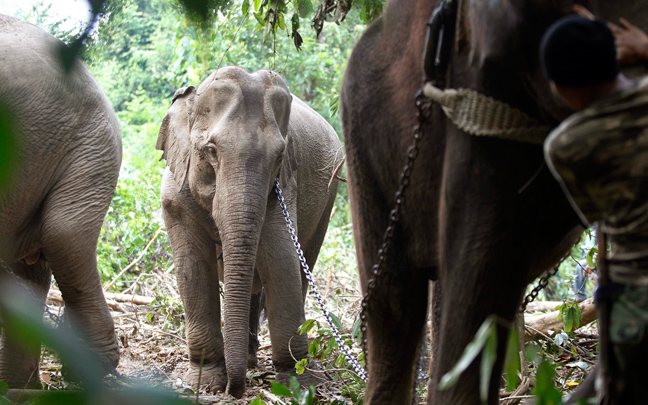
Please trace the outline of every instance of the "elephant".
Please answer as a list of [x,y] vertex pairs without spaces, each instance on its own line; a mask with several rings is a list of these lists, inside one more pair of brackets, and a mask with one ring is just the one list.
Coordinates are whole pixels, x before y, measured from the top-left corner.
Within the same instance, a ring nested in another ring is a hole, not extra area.
[[[31,294],[43,303],[54,275],[66,304],[65,319],[83,338],[99,359],[106,373],[115,369],[119,361],[119,352],[112,319],[105,300],[97,267],[96,247],[103,221],[116,188],[122,157],[120,128],[111,104],[89,72],[80,61],[74,60],[68,72],[61,63],[62,42],[39,28],[10,16],[0,15],[0,108],[2,112],[0,127],[7,128],[13,122],[11,135],[15,142],[15,163],[0,191],[0,276],[5,286],[15,279],[32,290]],[[0,379],[12,387],[40,386],[39,372],[40,341],[31,341],[27,344],[15,340],[5,330],[0,343]]]
[[[280,381],[286,381],[289,374],[294,374],[295,359],[307,358],[308,342],[307,335],[299,335],[296,330],[305,321],[304,302],[308,286],[272,183],[278,180],[306,262],[311,269],[314,265],[326,232],[338,185],[334,173],[342,158],[342,149],[337,134],[323,118],[290,92],[282,77],[275,72],[265,70],[249,73],[242,68],[230,66],[217,69],[197,87],[190,86],[177,90],[160,129],[156,148],[162,150],[167,166],[163,178],[161,197],[164,217],[174,258],[178,283],[184,305],[190,366],[184,380],[193,385],[199,380],[213,391],[223,391],[240,398],[245,390],[249,335],[248,325],[251,297],[263,288],[273,352],[272,359]],[[224,318],[222,335],[218,269],[222,266],[224,285]],[[318,380],[317,374],[308,372],[298,377],[302,385]]]
[[[368,379],[365,404],[410,404],[417,357],[426,320],[429,286],[432,279],[434,300],[433,323],[434,345],[427,404],[480,404],[479,359],[473,362],[454,385],[443,390],[437,390],[441,377],[453,368],[485,319],[493,314],[498,320],[497,357],[489,383],[487,403],[498,404],[498,391],[508,331],[504,325],[514,320],[527,284],[565,256],[584,228],[543,161],[542,145],[486,136],[473,136],[455,126],[437,103],[418,98],[423,104],[432,103],[428,110],[424,109],[417,154],[404,196],[395,196],[418,122],[415,96],[427,77],[434,80],[438,88],[473,90],[514,107],[547,128],[546,133],[570,113],[552,92],[539,64],[539,42],[545,30],[557,19],[572,12],[573,1],[423,1],[387,0],[383,15],[369,26],[353,50],[345,72],[340,99],[354,235],[362,290],[367,298],[365,306]],[[611,22],[625,15],[644,28],[648,22],[648,5],[627,0],[613,2],[593,1],[578,2]],[[400,218],[388,233],[392,233],[390,249],[379,251],[395,199],[401,201]],[[426,42],[426,23],[436,10],[430,41]],[[375,276],[371,266],[383,257],[382,270]]]

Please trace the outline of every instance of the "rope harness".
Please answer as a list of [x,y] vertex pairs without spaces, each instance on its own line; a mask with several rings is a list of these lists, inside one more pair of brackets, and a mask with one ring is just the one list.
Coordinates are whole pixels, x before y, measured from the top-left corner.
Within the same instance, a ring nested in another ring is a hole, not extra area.
[[550,129],[548,126],[543,126],[535,119],[518,109],[476,91],[468,89],[439,89],[430,82],[426,82],[423,87],[423,94],[440,105],[446,116],[461,130],[474,136],[490,136],[527,143],[542,145]]

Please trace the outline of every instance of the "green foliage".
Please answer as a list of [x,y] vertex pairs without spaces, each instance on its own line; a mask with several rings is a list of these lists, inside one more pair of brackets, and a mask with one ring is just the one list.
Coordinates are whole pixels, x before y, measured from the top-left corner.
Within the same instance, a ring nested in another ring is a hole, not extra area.
[[0,102],[0,197],[6,192],[10,186],[17,161],[17,150],[16,129],[15,116],[8,106]]
[[306,390],[302,390],[296,377],[290,376],[289,384],[291,388],[289,388],[282,384],[273,381],[271,382],[272,392],[277,395],[291,398],[291,405],[314,405],[315,388],[311,385]]
[[598,247],[596,246],[592,246],[587,253],[586,257],[588,265],[591,268],[597,268],[598,266]]
[[5,382],[1,381],[0,382],[0,405],[5,405],[14,404],[7,397],[9,387]]
[[574,302],[567,302],[567,301],[560,305],[555,309],[560,311],[559,313],[558,320],[563,320],[563,323],[565,332],[570,332],[573,330],[578,329],[582,316],[580,308],[578,304]]
[[493,365],[496,358],[496,344],[497,340],[496,323],[494,317],[488,317],[482,324],[473,339],[466,347],[462,355],[454,367],[441,378],[438,390],[444,390],[449,388],[457,383],[461,374],[466,370],[479,354],[482,354],[480,378],[480,395],[484,401],[488,394],[488,384],[490,380]]
[[58,38],[65,43],[68,44],[72,43],[81,33],[84,27],[80,24],[71,24],[70,19],[66,18],[52,21],[50,17],[52,12],[52,4],[42,0],[33,5],[29,10],[19,12],[18,15],[23,20],[28,21],[37,26],[45,28],[50,34]]
[[562,396],[560,392],[556,387],[554,383],[555,371],[553,364],[546,360],[542,360],[538,367],[536,378],[536,384],[532,392],[532,394],[536,396],[536,405],[555,405],[562,404]]
[[511,330],[507,344],[505,361],[504,366],[504,370],[506,375],[507,385],[507,390],[512,391],[519,385],[519,378],[518,373],[521,369],[520,358],[518,351],[518,332],[514,329]]
[[117,112],[129,109],[128,102],[143,95],[161,106],[169,106],[170,100],[160,103],[174,93],[175,87],[170,83],[168,71],[173,57],[173,47],[168,45],[173,42],[174,28],[177,15],[172,3],[161,0],[111,0],[108,4],[105,17],[100,22],[97,28],[97,34],[90,39],[83,59],[108,96]]
[[[353,404],[362,404],[364,400],[364,392],[366,388],[366,383],[361,380],[355,373],[344,355],[339,349],[338,344],[329,328],[318,321],[311,319],[307,319],[298,329],[298,333],[314,332],[314,337],[311,335],[307,359],[302,359],[295,364],[295,368],[298,375],[303,374],[311,363],[317,362],[333,374],[333,380],[344,380],[344,388],[341,393],[342,396],[350,399]],[[337,327],[342,335],[345,346],[353,346],[352,336],[345,334],[342,324],[338,317],[333,314],[331,314]],[[357,359],[363,367],[364,354],[360,354]],[[295,391],[291,384],[292,392],[294,395]],[[305,393],[301,392],[302,400]]]
[[[113,277],[137,258],[159,229],[163,227],[159,197],[162,169],[153,169],[148,171],[140,171],[130,172],[123,170],[111,205],[108,210],[98,243],[97,255],[99,272],[104,282],[110,281]],[[170,250],[166,233],[161,232],[140,261],[112,287],[119,292],[128,285],[133,278],[142,272],[149,273],[155,269],[166,268],[170,257]]]

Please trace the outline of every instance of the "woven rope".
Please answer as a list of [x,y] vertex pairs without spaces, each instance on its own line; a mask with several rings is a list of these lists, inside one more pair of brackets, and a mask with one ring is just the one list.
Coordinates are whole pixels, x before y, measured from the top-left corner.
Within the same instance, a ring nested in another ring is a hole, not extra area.
[[549,127],[540,125],[538,121],[532,118],[525,113],[504,103],[472,90],[464,89],[448,89],[442,90],[426,82],[423,91],[424,95],[439,103],[448,118],[460,129],[472,135],[497,137],[505,139],[534,144],[543,144],[550,129]]

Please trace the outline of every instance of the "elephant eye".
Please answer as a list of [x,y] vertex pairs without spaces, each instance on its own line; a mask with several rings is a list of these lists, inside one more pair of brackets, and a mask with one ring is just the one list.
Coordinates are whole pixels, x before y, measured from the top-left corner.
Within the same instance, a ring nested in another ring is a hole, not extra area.
[[217,156],[217,152],[216,148],[212,145],[206,145],[205,148],[206,153],[210,156],[210,157],[215,159]]

